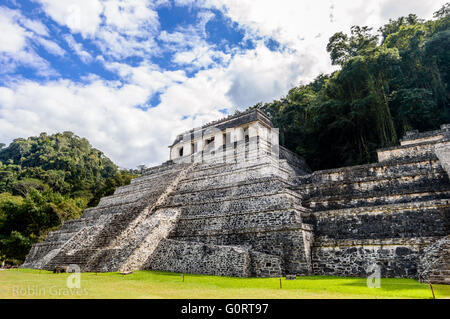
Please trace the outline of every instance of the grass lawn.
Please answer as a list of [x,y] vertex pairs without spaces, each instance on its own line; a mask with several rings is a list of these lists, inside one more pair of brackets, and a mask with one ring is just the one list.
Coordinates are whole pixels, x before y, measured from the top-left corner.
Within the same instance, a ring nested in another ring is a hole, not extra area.
[[[263,299],[284,298],[433,298],[429,285],[420,283],[411,279],[381,279],[381,288],[367,288],[365,278],[327,277],[323,276],[307,277],[297,277],[297,280],[288,280],[282,279],[282,289],[280,289],[280,278],[237,278],[197,275],[186,275],[183,283],[180,274],[150,271],[139,271],[129,275],[122,275],[118,273],[81,273],[81,289],[67,289],[66,282],[69,274],[53,274],[52,272],[26,269],[0,270],[0,298],[151,298],[251,298]],[[450,298],[450,285],[433,285],[436,298]]]

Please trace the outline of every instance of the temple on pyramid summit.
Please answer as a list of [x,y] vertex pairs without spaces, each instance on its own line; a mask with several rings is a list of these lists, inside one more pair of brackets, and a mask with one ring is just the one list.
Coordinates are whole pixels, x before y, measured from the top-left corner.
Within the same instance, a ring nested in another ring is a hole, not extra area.
[[22,267],[48,270],[75,264],[85,272],[110,272],[146,269],[174,272],[243,277],[273,277],[297,275],[366,276],[377,268],[382,277],[403,277],[450,284],[450,125],[443,125],[440,130],[422,133],[415,131],[408,132],[399,146],[378,150],[378,163],[313,172],[301,157],[278,144],[278,133],[267,116],[259,109],[252,109],[180,134],[169,147],[169,160],[161,165],[147,169],[127,186],[119,187],[113,195],[102,198],[97,207],[86,209],[80,219],[67,221],[59,230],[50,233],[44,242],[33,245]]

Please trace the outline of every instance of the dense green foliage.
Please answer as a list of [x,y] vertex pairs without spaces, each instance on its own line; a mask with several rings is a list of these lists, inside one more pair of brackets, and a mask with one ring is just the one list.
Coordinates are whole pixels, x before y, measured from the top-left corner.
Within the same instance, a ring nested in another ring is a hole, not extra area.
[[371,28],[354,26],[350,35],[339,32],[330,38],[327,48],[333,64],[340,66],[339,70],[330,75],[320,75],[311,83],[292,88],[285,98],[262,105],[261,103],[254,106],[260,108],[270,116],[275,126],[280,129],[280,144],[302,155],[313,169],[323,169],[375,162],[377,160],[376,149],[396,145],[405,132],[412,129],[425,130],[438,129],[441,124],[450,122],[450,4],[435,13],[433,20],[425,21],[414,15],[393,20],[381,28],[378,34],[373,34]]
[[86,139],[77,136],[70,132],[65,132],[61,134],[49,135],[43,133],[38,137],[31,137],[27,139],[15,139],[8,147],[4,148],[4,143],[0,148],[0,260],[5,258],[13,262],[23,261],[32,244],[43,240],[50,230],[58,229],[64,221],[80,217],[84,208],[96,206],[101,197],[112,194],[117,186],[128,184],[134,175],[127,171],[119,171],[116,165],[100,151],[92,147]]

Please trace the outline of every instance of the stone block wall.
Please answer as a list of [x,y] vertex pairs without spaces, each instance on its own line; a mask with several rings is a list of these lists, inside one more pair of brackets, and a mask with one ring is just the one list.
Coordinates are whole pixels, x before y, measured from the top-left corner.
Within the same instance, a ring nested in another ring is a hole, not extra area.
[[[440,130],[425,134],[415,133],[404,139],[401,146],[385,149],[378,151],[380,163],[314,172],[310,175],[293,178],[296,190],[302,197],[302,205],[312,210],[310,221],[314,226],[314,240],[312,248],[312,265],[314,274],[329,275],[366,276],[370,266],[379,265],[382,277],[401,277],[418,278],[419,274],[418,268],[426,247],[446,236],[450,233],[450,180],[445,168],[448,137],[447,131]],[[441,254],[450,254],[450,249],[444,250],[440,249]],[[443,266],[445,272],[448,266]]]
[[419,279],[423,282],[431,282],[443,284],[450,284],[450,234],[434,242],[430,245],[426,247],[420,257],[419,264]]
[[446,172],[448,177],[449,175],[450,177],[450,143],[445,143],[447,144],[440,144],[435,146],[435,152],[440,161],[442,166]]
[[352,276],[365,277],[371,273],[370,268],[375,265],[379,267],[380,271],[382,277],[396,277],[417,278],[419,258],[423,247],[430,243],[430,240],[412,239],[369,240],[357,240],[323,241],[319,240],[313,247],[312,265],[314,274],[318,275],[341,276]]
[[240,277],[247,277],[251,276],[260,277],[278,277],[282,276],[282,263],[279,257],[254,251],[247,246],[214,245],[194,242],[179,241],[167,239],[161,242],[152,256],[147,262],[146,268],[154,270],[159,270],[182,273],[188,273]]
[[250,274],[255,277],[278,277],[282,276],[283,271],[282,270],[282,262],[278,256],[270,255],[254,251],[251,251],[250,254],[251,259],[250,270]]
[[237,246],[208,245],[200,243],[180,241],[167,239],[162,241],[146,264],[147,269],[184,273],[201,274],[240,277],[248,277],[250,274],[250,257],[248,249]]
[[279,155],[280,159],[282,159],[286,160],[287,164],[294,169],[294,174],[297,175],[306,175],[312,173],[311,169],[309,167],[303,158],[302,158],[293,152],[281,146],[279,146]]
[[329,239],[375,239],[398,238],[435,237],[446,236],[450,228],[450,200],[421,202],[352,209],[335,210],[326,211],[315,214],[316,223],[315,234],[318,237],[323,237]]
[[394,160],[400,158],[414,158],[418,156],[430,156],[434,155],[434,148],[435,146],[443,143],[448,144],[450,139],[450,136],[446,135],[442,135],[443,139],[439,139],[428,141],[423,141],[420,143],[414,143],[412,142],[409,144],[377,150],[378,158],[379,162]]

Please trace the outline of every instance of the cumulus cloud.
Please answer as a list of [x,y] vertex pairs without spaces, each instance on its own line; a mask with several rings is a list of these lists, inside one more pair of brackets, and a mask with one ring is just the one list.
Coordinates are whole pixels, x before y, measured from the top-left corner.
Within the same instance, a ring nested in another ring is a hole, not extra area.
[[[349,32],[352,25],[366,25],[376,30],[390,18],[394,18],[414,12],[423,18],[431,18],[433,12],[439,9],[447,0],[362,0],[346,1],[324,0],[312,1],[282,0],[275,1],[265,0],[176,0],[179,5],[197,6],[203,8],[214,8],[221,11],[226,16],[245,30],[247,38],[254,39],[261,36],[274,39],[300,56],[306,57],[315,61],[314,69],[311,75],[316,75],[322,72],[329,72],[333,70],[325,48],[329,38],[337,31]],[[286,64],[293,63],[287,56]],[[303,63],[299,59],[298,64]]]
[[231,56],[228,52],[224,52],[217,49],[215,44],[211,44],[206,41],[206,25],[210,20],[214,18],[214,13],[207,11],[200,11],[197,17],[197,24],[183,27],[179,27],[171,33],[163,31],[159,34],[158,39],[163,42],[163,50],[173,52],[172,62],[189,70],[196,70],[211,67],[217,64],[223,65],[230,61]]
[[19,11],[6,8],[0,6],[0,28],[5,36],[0,37],[0,73],[6,73],[13,72],[19,66],[25,66],[35,69],[37,73],[43,76],[55,75],[57,74],[46,60],[40,57],[34,50],[32,44],[40,44],[49,52],[53,54],[60,55],[64,54],[63,50],[55,43],[50,40],[46,39],[41,35],[48,35],[46,29],[41,23],[25,18]]
[[97,81],[83,85],[64,80],[43,84],[28,81],[6,88],[0,88],[0,133],[3,140],[10,140],[18,136],[26,136],[35,135],[43,131],[52,133],[70,130],[89,139],[91,143],[100,148],[109,156],[113,158],[122,166],[133,166],[137,163],[147,162],[153,158],[162,158],[158,153],[159,139],[168,142],[160,133],[162,124],[155,118],[151,118],[149,114],[135,107],[145,102],[148,96],[148,91],[135,85],[118,85],[102,81]]
[[101,22],[100,14],[102,13],[103,7],[100,0],[67,0],[63,1],[57,0],[36,0],[42,4],[45,11],[50,17],[61,25],[65,25],[73,32],[80,32],[84,37],[92,36],[97,30]]
[[8,53],[13,54],[21,51],[24,47],[26,42],[27,32],[25,29],[17,24],[17,13],[11,10],[4,8],[0,7],[0,28],[4,33],[9,35],[0,37],[0,52]]
[[[14,138],[36,135],[43,131],[51,133],[69,130],[89,140],[122,167],[134,167],[139,164],[156,165],[168,159],[168,146],[178,133],[222,117],[224,108],[231,112],[237,107],[242,110],[258,102],[267,102],[282,97],[293,86],[310,81],[321,72],[329,72],[333,70],[325,48],[330,36],[337,31],[349,32],[351,25],[368,25],[377,29],[390,18],[415,13],[427,19],[446,1],[434,0],[365,0],[344,1],[326,0],[309,1],[285,0],[174,0],[143,1],[133,0],[35,0],[42,4],[46,15],[65,28],[61,32],[63,42],[80,57],[87,67],[95,59],[103,63],[103,67],[117,76],[117,80],[109,81],[102,78],[101,73],[87,72],[79,82],[71,79],[36,81],[19,78],[0,87],[0,141],[9,142]],[[20,12],[0,7],[0,29],[9,36],[0,38],[0,66],[5,74],[19,65],[31,66],[43,73],[51,71],[51,65],[32,50],[37,44],[54,55],[62,56],[66,53],[49,35],[50,31],[42,22],[25,18]],[[207,25],[215,16],[219,9],[233,28],[239,27],[253,46],[247,49],[231,45],[224,50],[207,40]],[[163,5],[174,5],[196,7],[195,23],[162,31],[156,8]],[[151,58],[167,54],[170,70],[156,64]],[[279,43],[281,47],[269,49],[266,44],[269,39]],[[129,63],[130,56],[141,58]],[[98,47],[95,51],[85,41]]]
[[165,1],[135,0],[70,0],[66,1],[54,0],[37,0],[42,4],[45,11],[54,21],[69,28],[73,34],[79,33],[83,38],[93,40],[105,56],[110,56],[113,58],[124,58],[132,56],[139,56],[152,55],[158,52],[154,39],[157,35],[159,30],[159,24],[158,15],[154,8],[168,3]]
[[300,53],[286,51],[282,52],[269,50],[261,41],[256,48],[243,54],[235,56],[227,70],[232,84],[227,94],[235,105],[242,107],[247,107],[253,105],[258,102],[266,102],[277,99],[286,94],[288,90],[294,86],[306,81],[315,75],[312,67],[316,61],[314,57]]

